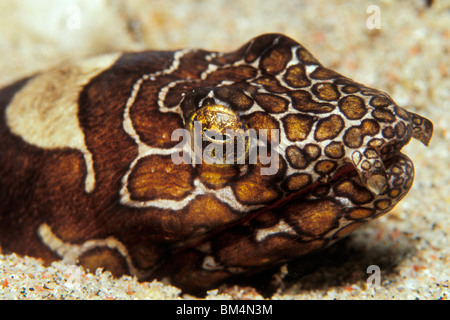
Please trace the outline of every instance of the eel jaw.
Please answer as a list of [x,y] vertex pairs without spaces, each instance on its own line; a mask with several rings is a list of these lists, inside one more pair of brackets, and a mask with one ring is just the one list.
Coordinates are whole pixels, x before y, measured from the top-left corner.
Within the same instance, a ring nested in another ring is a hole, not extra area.
[[[369,147],[365,149],[354,151],[351,158],[354,166],[359,176],[362,183],[375,195],[379,195],[386,191],[388,187],[388,177],[386,173],[386,169],[384,163],[386,159],[383,159],[378,151],[379,150]],[[433,132],[433,125],[431,121],[415,113],[408,112],[410,118],[410,122],[412,126],[412,137],[422,142],[425,146],[429,145]],[[397,153],[401,153],[399,149]]]

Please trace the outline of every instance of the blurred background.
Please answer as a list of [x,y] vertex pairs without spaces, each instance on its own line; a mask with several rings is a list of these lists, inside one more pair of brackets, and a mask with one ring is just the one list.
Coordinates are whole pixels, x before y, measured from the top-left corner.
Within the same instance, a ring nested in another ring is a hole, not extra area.
[[[435,133],[430,148],[426,149],[415,141],[407,146],[406,152],[414,161],[416,168],[416,181],[408,197],[390,214],[352,236],[352,242],[355,247],[378,248],[373,255],[368,254],[328,276],[321,273],[316,277],[329,279],[314,288],[330,298],[330,286],[336,285],[334,296],[362,294],[351,285],[365,280],[365,265],[379,262],[392,271],[386,280],[393,285],[391,289],[386,285],[387,294],[401,296],[402,292],[414,292],[421,297],[442,298],[442,291],[435,297],[432,292],[449,284],[450,247],[449,242],[450,224],[448,220],[450,201],[450,106],[450,0],[348,0],[344,1],[304,0],[170,0],[1,0],[0,5],[0,87],[35,72],[78,58],[116,51],[168,50],[188,47],[219,51],[234,50],[250,39],[263,33],[276,32],[283,33],[301,43],[323,64],[357,81],[389,93],[398,104],[433,121],[435,126]],[[393,294],[389,290],[400,287],[404,289]],[[299,284],[297,294],[307,285]],[[417,235],[413,242],[411,234]]]
[[[175,49],[191,47],[222,51],[235,49],[254,36],[269,32],[278,32],[286,34],[304,45],[324,64],[369,85],[377,83],[395,94],[395,83],[403,87],[411,75],[420,76],[413,81],[407,97],[399,94],[400,103],[425,103],[424,98],[412,96],[425,90],[426,82],[435,80],[448,72],[450,33],[450,0],[367,1],[353,0],[332,1],[318,0],[263,1],[257,0],[99,0],[1,0],[0,8],[0,84],[4,84],[21,77],[69,59],[116,51],[130,51],[152,49]],[[379,8],[379,25],[373,23],[373,11],[366,12],[372,4]],[[441,99],[444,92],[430,92],[433,96],[438,94]],[[369,29],[368,24],[379,28]]]

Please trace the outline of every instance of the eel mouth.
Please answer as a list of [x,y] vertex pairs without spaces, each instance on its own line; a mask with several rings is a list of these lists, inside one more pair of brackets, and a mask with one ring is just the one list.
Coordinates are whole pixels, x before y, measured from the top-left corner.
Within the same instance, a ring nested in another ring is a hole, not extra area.
[[[376,196],[382,195],[394,188],[394,179],[397,188],[401,177],[403,182],[410,181],[406,185],[400,186],[408,191],[412,184],[412,181],[414,177],[413,164],[411,160],[406,155],[401,152],[400,151],[383,161],[384,176],[381,178],[375,175],[373,178],[368,178],[369,182],[366,182],[361,179],[361,174],[352,163],[349,163],[338,170],[325,184],[332,186],[340,183],[345,180],[352,179],[360,180],[359,186],[369,190]],[[270,209],[282,206],[296,199],[305,197],[324,184],[320,182],[316,182],[310,186],[283,199],[268,208],[270,211]],[[405,163],[406,161],[412,169],[411,171],[407,171],[401,164]]]
[[409,121],[411,125],[412,129],[401,141],[392,141],[393,145],[399,145],[401,146],[393,149],[393,151],[383,156],[378,150],[369,147],[362,152],[360,151],[354,151],[351,156],[351,160],[358,174],[363,185],[369,189],[373,194],[378,195],[386,191],[389,179],[387,172],[387,163],[389,159],[394,158],[398,155],[402,155],[400,152],[403,146],[409,143],[411,137],[428,146],[432,137],[433,131],[433,125],[431,121],[421,116],[402,109],[409,117]]

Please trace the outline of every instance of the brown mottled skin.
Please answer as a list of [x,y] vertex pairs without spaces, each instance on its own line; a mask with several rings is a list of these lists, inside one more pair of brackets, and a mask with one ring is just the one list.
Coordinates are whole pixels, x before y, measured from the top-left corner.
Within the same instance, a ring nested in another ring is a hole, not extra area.
[[[428,145],[433,129],[431,122],[398,106],[387,94],[367,87],[324,67],[300,44],[283,35],[269,34],[257,37],[234,52],[216,53],[200,50],[165,52],[124,53],[112,65],[88,80],[77,95],[77,122],[84,137],[82,143],[91,154],[95,183],[92,190],[86,190],[88,162],[79,149],[68,147],[44,148],[17,134],[6,116],[7,105],[33,80],[24,80],[0,90],[0,243],[3,251],[40,257],[47,263],[64,257],[62,253],[43,240],[42,225],[65,244],[85,247],[75,257],[78,262],[92,270],[101,265],[115,274],[133,273],[144,279],[168,277],[175,285],[187,290],[210,288],[233,275],[252,273],[325,247],[348,234],[361,225],[391,210],[406,194],[412,185],[414,173],[413,163],[399,151],[413,137]],[[200,113],[213,114],[221,106],[226,107],[246,129],[280,129],[279,166],[275,175],[261,175],[262,164],[174,164],[168,152],[180,142],[170,140],[174,129],[189,127],[191,119]],[[110,238],[112,245],[94,241]],[[86,249],[89,240],[96,244]],[[52,108],[65,108],[55,103]]]

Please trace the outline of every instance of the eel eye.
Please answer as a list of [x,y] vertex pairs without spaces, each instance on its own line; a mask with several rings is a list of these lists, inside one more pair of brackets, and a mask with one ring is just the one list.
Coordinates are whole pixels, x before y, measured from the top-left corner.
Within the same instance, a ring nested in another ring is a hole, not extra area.
[[201,157],[208,164],[226,165],[239,164],[244,164],[249,152],[249,139],[247,133],[247,127],[236,112],[230,108],[223,105],[216,104],[205,106],[195,110],[188,118],[186,124],[188,130],[191,136],[191,147],[196,157]]

